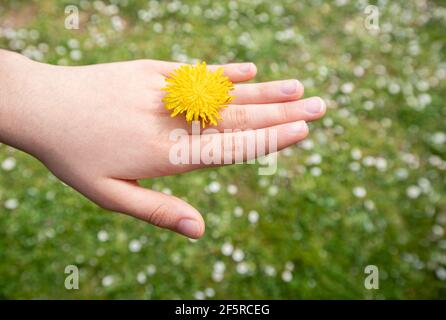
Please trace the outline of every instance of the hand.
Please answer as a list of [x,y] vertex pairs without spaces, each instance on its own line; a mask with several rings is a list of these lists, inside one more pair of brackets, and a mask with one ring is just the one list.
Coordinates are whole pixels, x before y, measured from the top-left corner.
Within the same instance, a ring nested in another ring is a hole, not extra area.
[[[193,238],[199,238],[204,232],[204,222],[197,210],[178,198],[143,188],[138,185],[137,180],[189,171],[206,165],[174,165],[169,160],[169,149],[174,142],[169,140],[169,133],[176,128],[190,129],[183,116],[172,118],[161,101],[164,94],[160,89],[165,86],[165,77],[180,65],[176,63],[151,60],[143,60],[76,67],[55,66],[34,62],[16,54],[3,51],[0,55],[0,140],[31,154],[40,160],[60,179],[105,209],[124,213]],[[231,94],[236,97],[230,106],[222,111],[223,121],[219,122],[218,130],[229,129],[254,129],[268,128],[277,130],[277,148],[281,149],[298,142],[307,136],[308,128],[305,122],[320,118],[325,112],[325,104],[319,97],[299,100],[303,94],[303,86],[296,80],[240,84],[255,77],[256,67],[251,63],[224,64],[225,73],[236,85]],[[242,133],[230,133],[232,139]]]

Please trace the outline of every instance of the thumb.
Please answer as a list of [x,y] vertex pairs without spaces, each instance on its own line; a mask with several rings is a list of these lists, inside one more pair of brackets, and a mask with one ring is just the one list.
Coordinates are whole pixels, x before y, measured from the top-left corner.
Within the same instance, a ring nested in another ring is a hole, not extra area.
[[184,201],[176,197],[144,188],[138,185],[137,181],[131,181],[112,179],[108,179],[103,184],[101,193],[105,195],[105,200],[98,201],[103,208],[127,214],[150,223],[159,227],[169,229],[191,238],[197,239],[203,235],[205,227],[203,219],[198,211]]

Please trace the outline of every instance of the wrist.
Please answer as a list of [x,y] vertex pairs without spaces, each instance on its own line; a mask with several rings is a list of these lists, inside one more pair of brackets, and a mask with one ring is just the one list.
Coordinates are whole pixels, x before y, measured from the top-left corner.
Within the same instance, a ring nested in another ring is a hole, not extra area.
[[32,105],[32,92],[33,74],[36,63],[22,55],[12,52],[0,49],[0,142],[4,143],[25,151],[29,152],[31,143],[29,135],[30,131],[27,121],[32,115],[33,110]]

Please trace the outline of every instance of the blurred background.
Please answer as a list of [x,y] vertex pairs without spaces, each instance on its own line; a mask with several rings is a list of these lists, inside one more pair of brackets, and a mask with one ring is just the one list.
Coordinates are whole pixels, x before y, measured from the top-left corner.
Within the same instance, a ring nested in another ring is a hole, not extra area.
[[[446,298],[446,128],[445,124],[446,106],[446,5],[444,1],[329,1],[261,0],[227,1],[132,1],[128,0],[100,1],[10,1],[0,0],[0,47],[19,52],[35,60],[58,65],[78,65],[145,58],[193,62],[198,59],[213,63],[252,61],[258,65],[257,81],[296,78],[304,83],[307,96],[318,95],[326,99],[329,109],[323,121],[312,124],[309,139],[279,153],[277,174],[259,177],[256,165],[239,165],[144,181],[147,187],[181,196],[201,211],[207,224],[206,236],[196,242],[122,215],[105,212],[59,181],[36,160],[5,145],[0,146],[0,298],[43,298],[244,299],[269,298],[275,299],[330,298],[365,299]],[[64,285],[66,265],[77,265],[80,271],[79,290],[67,290]],[[379,290],[366,290],[364,268],[369,265],[379,267]],[[65,29],[66,5],[75,5],[79,13],[79,30]],[[378,31],[367,9],[369,3],[378,9]]]

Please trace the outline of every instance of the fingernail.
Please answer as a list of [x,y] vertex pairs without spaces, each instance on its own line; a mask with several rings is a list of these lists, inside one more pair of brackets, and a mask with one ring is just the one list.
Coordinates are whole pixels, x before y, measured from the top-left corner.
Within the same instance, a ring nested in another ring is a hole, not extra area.
[[298,82],[297,80],[287,80],[289,81],[284,81],[281,85],[281,90],[284,94],[288,95],[295,94],[297,90]]
[[289,124],[289,131],[293,134],[299,134],[305,132],[307,129],[307,125],[305,121],[300,121],[293,123]]
[[242,73],[246,73],[250,72],[251,68],[251,63],[242,63],[244,64],[240,64],[239,69]]
[[324,104],[323,100],[319,98],[311,98],[305,102],[304,108],[306,112],[313,114],[317,114],[321,112],[323,108],[323,104]]
[[178,224],[177,227],[177,231],[182,234],[188,237],[194,238],[198,237],[201,231],[200,225],[199,224],[196,220],[188,219],[181,219]]

